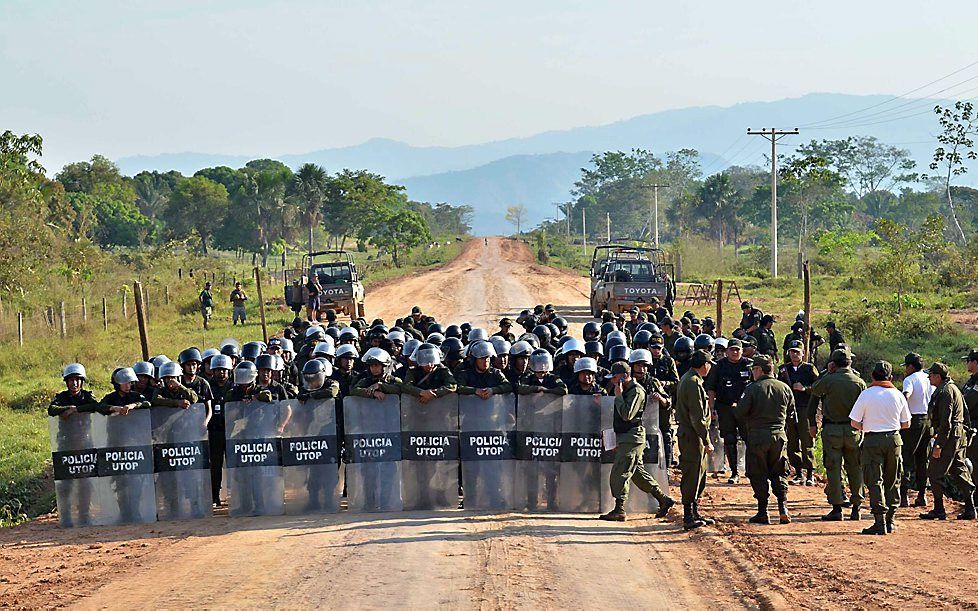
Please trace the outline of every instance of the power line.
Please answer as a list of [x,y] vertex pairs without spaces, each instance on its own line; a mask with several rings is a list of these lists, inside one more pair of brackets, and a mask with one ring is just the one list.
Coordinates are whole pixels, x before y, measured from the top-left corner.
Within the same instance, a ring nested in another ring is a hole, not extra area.
[[868,110],[879,107],[904,98],[910,94],[915,93],[964,71],[978,64],[978,59],[966,66],[928,83],[888,99],[871,105],[864,108],[834,116],[826,119],[800,126],[803,127],[808,127],[837,120],[838,119],[862,113]]

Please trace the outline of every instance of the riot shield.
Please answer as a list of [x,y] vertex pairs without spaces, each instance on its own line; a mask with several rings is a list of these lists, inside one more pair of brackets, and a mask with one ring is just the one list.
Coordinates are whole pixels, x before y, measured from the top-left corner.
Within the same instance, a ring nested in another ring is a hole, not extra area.
[[566,395],[563,400],[563,408],[561,416],[561,440],[557,505],[559,511],[576,513],[587,512],[598,512],[601,507],[601,491],[607,484],[607,479],[602,477],[601,461],[602,453],[601,427],[603,413],[612,413],[614,397],[587,395]]
[[458,508],[459,432],[458,396],[454,393],[423,404],[414,396],[402,395],[400,405],[401,441],[401,490],[404,510],[425,509],[454,509]]
[[229,402],[225,403],[226,463],[229,476],[229,513],[232,517],[262,515],[280,515],[284,513],[284,487],[281,462],[280,436],[291,415],[291,400],[266,403],[253,400],[246,402]]
[[360,397],[350,396],[344,398],[345,455],[348,461],[346,475],[348,506],[351,511],[378,512],[402,510],[400,483],[401,477],[400,396],[390,394],[382,401]]
[[59,520],[61,527],[87,526],[100,523],[102,504],[98,491],[97,451],[92,438],[92,418],[105,418],[98,414],[76,413],[67,418],[49,418],[49,429],[52,451],[52,460]]
[[460,395],[458,399],[459,411],[460,451],[465,509],[486,510],[506,510],[514,508],[514,485],[516,474],[515,446],[516,408],[514,395],[494,395],[487,401],[473,395]]
[[185,409],[166,407],[153,407],[151,411],[157,514],[159,520],[191,519],[209,516],[212,512],[212,506],[206,421],[207,410],[205,404],[199,403]]
[[713,451],[708,453],[708,472],[716,474],[726,471],[726,463],[723,439],[720,435],[718,426],[713,422],[708,432],[710,440],[714,447]]
[[339,477],[338,464],[340,455],[336,429],[336,399],[319,399],[296,403],[282,439],[282,460],[284,476],[285,510],[287,514],[324,513],[339,511]]
[[520,395],[517,411],[517,434],[516,453],[517,459],[515,503],[517,509],[529,511],[547,510],[555,512],[558,508],[558,480],[560,472],[560,459],[562,443],[561,430],[564,397],[545,393]]
[[103,503],[99,524],[148,523],[156,520],[155,482],[153,471],[153,453],[150,409],[138,409],[124,416],[116,415],[102,417],[92,416],[92,439],[98,449],[99,497]]

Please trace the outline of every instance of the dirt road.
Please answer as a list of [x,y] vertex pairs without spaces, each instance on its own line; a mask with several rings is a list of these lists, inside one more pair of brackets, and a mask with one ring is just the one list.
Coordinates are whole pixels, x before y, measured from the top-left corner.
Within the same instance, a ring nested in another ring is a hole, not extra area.
[[[684,534],[676,517],[662,522],[641,514],[624,523],[606,523],[585,515],[489,515],[457,511],[303,517],[227,518],[110,528],[59,529],[52,515],[0,533],[0,607],[161,608],[214,607],[461,608],[741,608],[745,607],[812,608],[976,606],[970,560],[978,554],[974,523],[925,523],[912,519],[916,513],[901,509],[898,534],[883,538],[853,536],[865,523],[821,523],[816,517],[825,510],[820,488],[791,488],[790,506],[796,522],[788,526],[748,526],[753,506],[749,485],[727,486],[713,480],[708,487],[703,511],[720,519],[718,525]],[[415,304],[445,320],[485,324],[534,304],[553,302],[578,325],[586,319],[586,279],[536,265],[526,247],[505,240],[469,241],[461,257],[444,268],[399,280],[370,292],[367,313],[387,319],[406,314]]]

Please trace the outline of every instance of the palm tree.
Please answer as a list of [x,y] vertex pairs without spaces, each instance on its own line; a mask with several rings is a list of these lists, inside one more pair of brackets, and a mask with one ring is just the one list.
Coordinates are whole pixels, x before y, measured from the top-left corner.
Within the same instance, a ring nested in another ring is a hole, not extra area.
[[297,207],[308,227],[308,252],[313,252],[313,236],[314,228],[322,216],[322,210],[329,178],[325,168],[312,163],[306,163],[300,167],[289,186],[287,197],[293,205]]

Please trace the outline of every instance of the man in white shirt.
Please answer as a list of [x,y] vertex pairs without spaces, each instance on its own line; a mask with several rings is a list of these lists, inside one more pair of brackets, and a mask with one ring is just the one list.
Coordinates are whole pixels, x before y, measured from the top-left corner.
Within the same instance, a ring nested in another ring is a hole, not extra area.
[[860,452],[860,459],[863,469],[864,482],[868,489],[872,513],[875,521],[873,525],[861,531],[864,535],[884,535],[895,531],[893,519],[898,504],[899,478],[902,460],[900,449],[902,445],[900,431],[910,426],[911,416],[906,398],[892,383],[892,366],[888,361],[878,361],[871,374],[872,385],[861,392],[850,413],[851,426],[855,429],[863,431],[864,437]]
[[901,430],[902,445],[903,477],[900,490],[900,507],[909,507],[909,493],[912,478],[917,495],[914,506],[926,507],[927,472],[929,443],[931,435],[931,426],[928,414],[928,405],[934,389],[930,384],[928,374],[924,371],[922,359],[918,353],[908,353],[904,360],[905,376],[902,388],[903,394],[907,400],[911,416],[910,428]]

